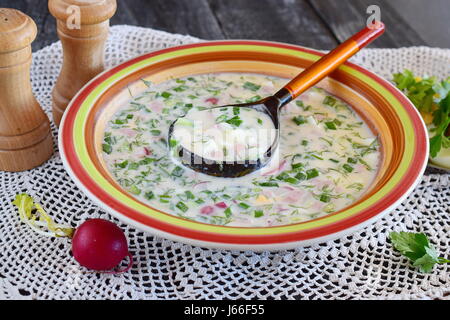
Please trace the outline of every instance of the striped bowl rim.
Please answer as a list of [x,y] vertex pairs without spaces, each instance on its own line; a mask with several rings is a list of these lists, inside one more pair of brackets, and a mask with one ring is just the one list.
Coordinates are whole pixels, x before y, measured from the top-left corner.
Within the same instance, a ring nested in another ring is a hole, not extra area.
[[401,121],[405,144],[398,167],[392,175],[376,193],[360,202],[333,214],[309,221],[288,225],[269,227],[236,227],[218,226],[187,220],[149,207],[111,184],[97,169],[87,149],[87,140],[93,138],[86,135],[91,108],[95,103],[114,83],[143,68],[164,60],[191,55],[202,52],[221,53],[234,50],[256,52],[267,52],[298,57],[312,61],[319,59],[324,54],[315,50],[298,46],[274,42],[260,41],[234,40],[230,41],[216,41],[178,46],[153,52],[134,58],[100,74],[85,85],[73,99],[64,114],[59,131],[59,148],[65,168],[81,190],[103,208],[125,222],[145,231],[167,238],[191,244],[217,248],[262,250],[281,249],[310,244],[336,238],[354,231],[370,223],[390,211],[405,199],[419,181],[427,165],[428,143],[427,131],[422,119],[410,101],[390,83],[365,69],[347,61],[339,68],[339,72],[343,72],[373,88],[389,103],[392,109]]

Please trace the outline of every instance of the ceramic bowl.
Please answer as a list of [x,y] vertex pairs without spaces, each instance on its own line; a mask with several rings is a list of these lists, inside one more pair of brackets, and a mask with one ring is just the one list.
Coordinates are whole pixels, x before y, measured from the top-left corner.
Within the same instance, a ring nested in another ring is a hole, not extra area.
[[256,73],[291,78],[324,54],[314,50],[287,44],[258,41],[222,41],[186,45],[153,52],[133,59],[100,74],[86,85],[71,102],[63,117],[59,133],[59,145],[62,159],[67,171],[81,189],[101,207],[123,221],[153,235],[204,247],[245,250],[277,250],[309,245],[337,238],[351,233],[371,223],[391,211],[405,199],[419,181],[427,165],[428,145],[427,131],[419,114],[407,98],[389,82],[352,63],[346,63],[318,85],[351,105],[380,139],[382,156],[381,163],[376,179],[366,194],[350,206],[324,217],[296,224],[268,227],[232,227],[211,225],[187,220],[151,207],[130,195],[116,182],[108,171],[102,158],[101,144],[106,123],[120,106],[128,101],[130,94],[137,95],[146,88],[141,78],[157,83],[173,78],[197,74],[224,72],[237,72]]

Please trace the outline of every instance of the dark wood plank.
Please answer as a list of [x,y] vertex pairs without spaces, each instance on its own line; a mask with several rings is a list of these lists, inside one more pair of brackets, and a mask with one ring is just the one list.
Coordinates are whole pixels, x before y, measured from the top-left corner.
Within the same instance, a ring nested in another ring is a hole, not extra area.
[[282,0],[209,0],[209,3],[221,26],[224,33],[227,38],[241,39],[253,39],[268,40],[284,42],[322,49],[332,49],[337,43],[336,39],[330,31],[317,16],[309,4],[304,1]]
[[[411,24],[414,29],[430,46],[446,48],[450,48],[450,4],[449,0],[434,0],[430,1],[420,0],[396,0],[389,3],[393,8],[397,10],[398,14],[402,16],[405,21],[412,21]],[[420,19],[416,18],[420,11]]]
[[206,0],[191,0],[187,1],[173,0],[118,0],[118,11],[111,21],[112,24],[132,24],[144,27],[149,27],[173,33],[187,34],[205,39],[223,39],[224,35]]
[[389,47],[393,48],[406,46],[423,45],[427,45],[427,42],[416,32],[412,26],[416,19],[410,19],[411,23],[404,20],[390,4],[388,0],[342,0],[338,1],[334,0],[308,0],[325,23],[327,23],[337,38],[342,42],[364,26],[368,17],[366,13],[367,7],[372,4],[380,6],[381,12],[381,20],[386,24],[386,33],[373,42],[370,46],[375,47]]

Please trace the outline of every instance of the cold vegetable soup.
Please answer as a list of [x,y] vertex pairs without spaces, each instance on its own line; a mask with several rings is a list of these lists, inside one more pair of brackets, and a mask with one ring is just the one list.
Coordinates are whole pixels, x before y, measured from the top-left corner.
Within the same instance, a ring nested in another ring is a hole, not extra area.
[[[254,160],[261,156],[273,142],[273,124],[267,115],[249,108],[212,108],[218,106],[256,101],[275,92],[286,83],[286,79],[256,74],[228,73],[198,75],[171,80],[158,84],[145,81],[148,88],[140,95],[133,97],[112,116],[105,129],[102,146],[104,162],[114,178],[125,190],[153,208],[184,218],[211,224],[246,227],[262,227],[297,223],[324,216],[345,208],[360,198],[370,187],[376,176],[381,156],[378,137],[348,104],[320,88],[314,87],[281,109],[280,118],[280,139],[277,153],[268,165],[257,171],[239,178],[225,178],[209,176],[184,167],[170,152],[170,146],[181,145],[199,153],[206,159],[223,161],[242,160]],[[173,135],[168,139],[169,126],[178,118]]]

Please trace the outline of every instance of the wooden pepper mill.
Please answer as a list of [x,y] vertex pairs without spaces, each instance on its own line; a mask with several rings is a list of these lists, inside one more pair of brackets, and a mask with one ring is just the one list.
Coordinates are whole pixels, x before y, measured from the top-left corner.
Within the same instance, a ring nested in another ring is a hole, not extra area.
[[30,80],[30,69],[32,57],[31,44],[37,34],[37,27],[32,19],[18,10],[0,8],[0,171],[24,171],[35,167],[46,161],[53,154],[53,142],[49,119],[43,111],[33,95]]
[[57,20],[57,27],[58,35],[62,43],[64,56],[62,69],[53,91],[52,95],[53,101],[53,115],[55,123],[59,126],[64,111],[71,100],[78,91],[89,81],[98,74],[104,70],[104,49],[109,29],[109,20],[115,13],[117,6],[116,0],[49,0],[48,4],[50,12]]

